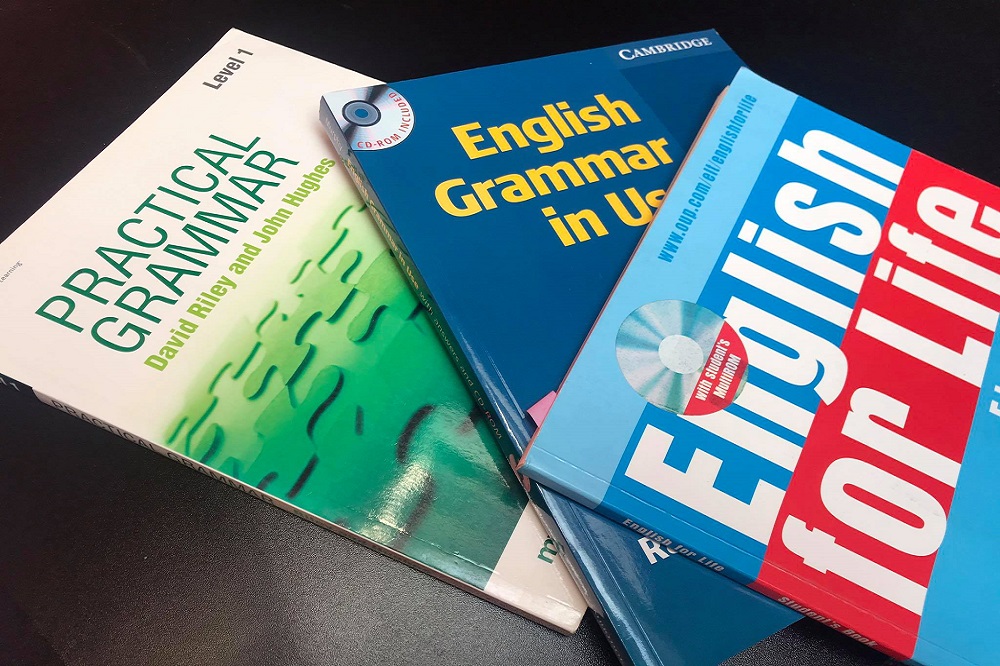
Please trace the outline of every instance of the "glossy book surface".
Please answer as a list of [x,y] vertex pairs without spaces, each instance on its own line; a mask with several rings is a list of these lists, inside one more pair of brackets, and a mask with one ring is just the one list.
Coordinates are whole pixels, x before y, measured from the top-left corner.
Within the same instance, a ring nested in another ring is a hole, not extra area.
[[994,476],[998,467],[1000,362],[994,340],[1000,306],[1000,192],[996,187],[914,151],[742,70],[717,108],[587,340],[522,464],[523,471],[654,539],[669,539],[695,552],[704,563],[874,648],[927,664],[996,664],[995,615],[1000,583],[996,568],[975,564],[1000,544],[994,513],[1000,502]]

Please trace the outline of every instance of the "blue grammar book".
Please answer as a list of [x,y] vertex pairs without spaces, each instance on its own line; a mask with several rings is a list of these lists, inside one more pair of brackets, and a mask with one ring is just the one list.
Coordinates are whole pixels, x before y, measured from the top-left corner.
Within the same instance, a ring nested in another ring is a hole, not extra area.
[[[716,97],[742,64],[713,30],[407,81],[330,93],[321,99],[320,118],[506,455],[516,463],[654,211]],[[664,544],[644,541],[640,535],[613,524],[535,483],[529,491],[554,537],[571,557],[566,558],[598,614],[613,626],[623,658],[642,664],[716,663],[792,622],[797,615],[718,576],[712,578]]]
[[1000,358],[995,337],[1000,317],[1000,189],[869,130],[742,69],[720,102],[583,346],[521,464],[522,472],[655,539],[665,539],[706,565],[864,644],[923,665],[996,665],[1000,571],[997,567],[1000,451]]

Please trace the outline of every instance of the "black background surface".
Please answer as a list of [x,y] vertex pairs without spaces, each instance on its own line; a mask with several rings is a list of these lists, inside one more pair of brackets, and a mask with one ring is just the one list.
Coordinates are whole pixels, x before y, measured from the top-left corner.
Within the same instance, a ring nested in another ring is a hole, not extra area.
[[[0,239],[10,233],[137,117],[232,26],[388,81],[714,27],[756,72],[859,122],[993,183],[999,183],[1000,11],[996,2],[778,2],[547,3],[321,2],[157,0],[30,2],[0,2]],[[0,664],[77,665],[144,664],[324,664],[614,664],[614,658],[589,615],[577,635],[565,638],[55,410],[2,392],[0,407]],[[877,654],[805,620],[732,661],[741,665],[882,663]],[[733,619],[720,609],[720,632]],[[66,225],[87,224],[85,219],[66,219]]]

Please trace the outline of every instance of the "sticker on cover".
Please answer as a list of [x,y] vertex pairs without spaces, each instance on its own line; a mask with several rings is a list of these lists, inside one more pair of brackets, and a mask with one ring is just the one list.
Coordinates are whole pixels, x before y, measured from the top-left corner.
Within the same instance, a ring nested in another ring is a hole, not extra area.
[[382,84],[368,87],[332,93],[328,93],[325,97],[351,149],[363,151],[381,150],[397,145],[407,138],[412,131],[414,122],[412,107],[402,95],[387,85]]
[[736,399],[746,382],[748,367],[746,349],[735,329],[716,313],[695,303],[677,300],[664,300],[645,304],[631,313],[620,326],[615,342],[618,364],[626,380],[643,399],[660,409],[684,415],[703,415],[723,410]]

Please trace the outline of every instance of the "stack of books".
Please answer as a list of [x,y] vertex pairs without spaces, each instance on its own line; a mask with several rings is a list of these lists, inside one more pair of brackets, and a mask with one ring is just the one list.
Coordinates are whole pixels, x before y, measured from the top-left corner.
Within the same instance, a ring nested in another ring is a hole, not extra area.
[[716,664],[805,615],[888,655],[927,664],[995,664],[992,620],[1000,579],[986,571],[966,576],[966,562],[1000,542],[989,512],[1000,504],[988,476],[998,465],[1000,363],[991,352],[1000,309],[1000,190],[810,103],[750,72],[716,32],[707,31],[387,84],[234,29],[128,129],[0,246],[0,382],[566,634],[592,608],[624,664]]

